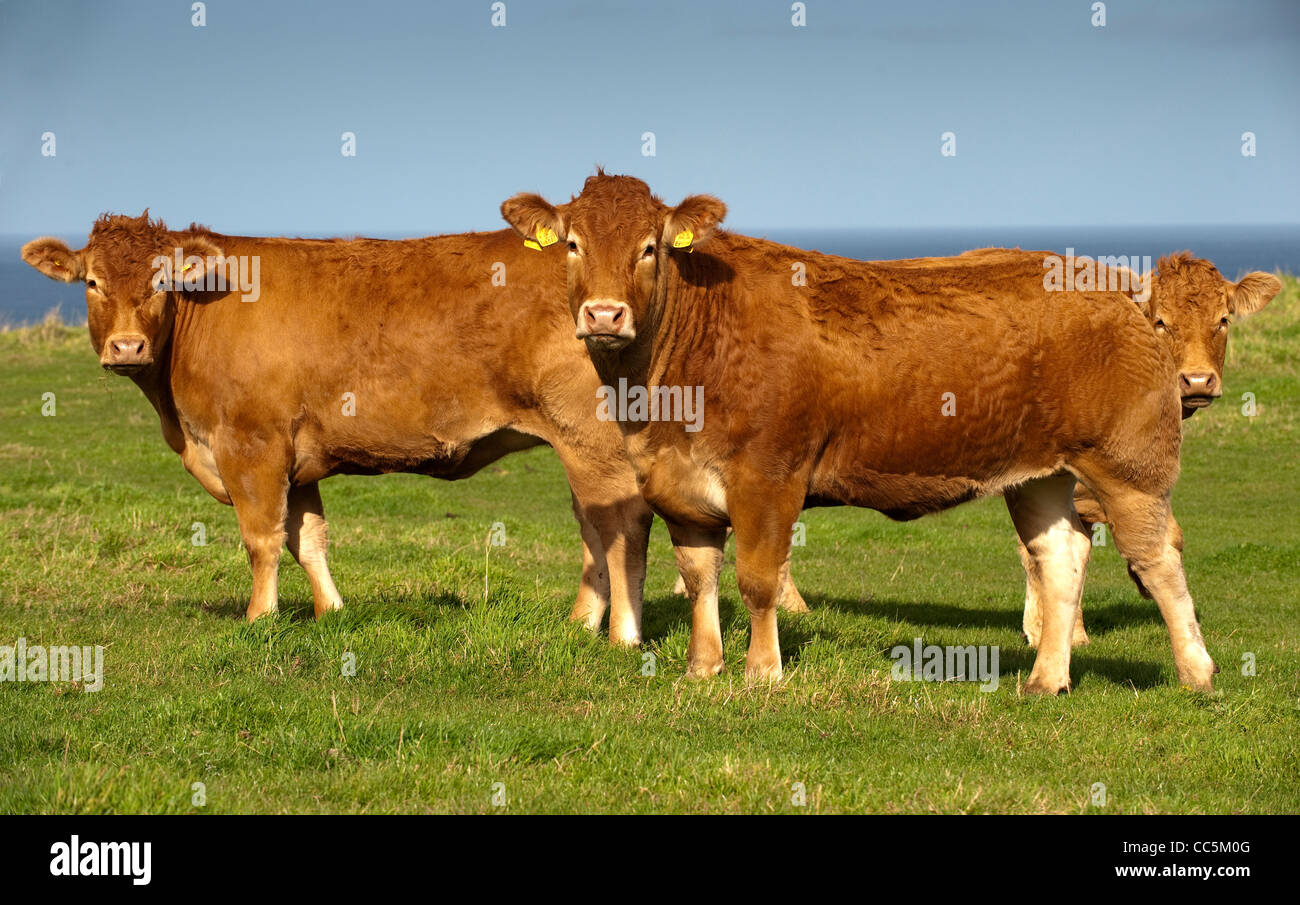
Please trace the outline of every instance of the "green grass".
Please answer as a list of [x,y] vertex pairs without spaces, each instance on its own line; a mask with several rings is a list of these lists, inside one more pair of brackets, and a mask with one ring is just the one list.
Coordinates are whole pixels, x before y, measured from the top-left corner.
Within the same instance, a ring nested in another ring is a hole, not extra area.
[[[286,553],[282,569],[282,614],[249,627],[241,619],[251,581],[231,510],[208,498],[162,442],[153,410],[129,381],[101,374],[82,329],[52,324],[0,333],[0,643],[104,645],[105,688],[94,694],[63,684],[0,684],[0,812],[497,811],[491,793],[502,782],[508,811],[855,812],[1292,812],[1300,809],[1296,731],[1300,716],[1298,462],[1300,284],[1288,278],[1284,296],[1234,332],[1223,401],[1190,421],[1175,509],[1187,535],[1187,570],[1211,652],[1223,669],[1213,698],[1178,689],[1165,630],[1154,605],[1137,597],[1112,546],[1096,549],[1084,598],[1092,645],[1075,653],[1073,694],[1045,700],[1017,693],[1033,662],[1018,636],[1023,579],[1004,505],[993,499],[906,525],[857,509],[806,512],[807,544],[795,550],[796,577],[814,612],[780,620],[788,677],[776,687],[745,687],[742,670],[748,623],[728,567],[722,604],[728,670],[710,682],[683,680],[688,605],[669,593],[675,575],[665,531],[657,523],[651,549],[643,651],[618,650],[564,621],[576,587],[579,545],[561,469],[549,449],[520,454],[459,485],[408,476],[330,479],[323,488],[344,612],[315,623],[306,578]],[[892,683],[888,649],[917,637],[929,643],[999,645],[1003,681],[989,694],[968,683]],[[491,549],[485,601],[484,536],[496,521],[506,524],[507,545]],[[1238,411],[1245,391],[1257,396],[1255,419]],[[57,416],[39,414],[45,392],[56,394]],[[1090,788],[1106,783],[1105,807],[1090,805]],[[208,545],[191,545],[193,523],[206,525]],[[1241,675],[1245,654],[1255,654],[1257,675]],[[656,675],[641,674],[646,652],[657,657]],[[806,787],[806,806],[792,805],[794,783]],[[206,785],[206,805],[192,804],[195,782]],[[356,676],[342,675],[346,656],[355,657]]]

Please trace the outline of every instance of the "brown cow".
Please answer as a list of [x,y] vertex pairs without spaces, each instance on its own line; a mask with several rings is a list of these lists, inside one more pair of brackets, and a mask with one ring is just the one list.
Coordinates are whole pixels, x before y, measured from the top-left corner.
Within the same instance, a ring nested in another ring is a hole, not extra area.
[[[1210,405],[1222,395],[1224,365],[1229,328],[1233,318],[1241,319],[1262,310],[1282,289],[1281,282],[1273,275],[1256,270],[1236,282],[1225,279],[1210,261],[1194,257],[1189,251],[1161,257],[1154,274],[1147,274],[1147,281],[1131,293],[1159,336],[1163,337],[1178,367],[1178,383],[1184,420]],[[1087,530],[1108,520],[1095,496],[1082,484],[1075,489],[1075,506]],[[1030,646],[1037,647],[1041,631],[1041,614],[1031,585],[1027,584],[1023,632]],[[1073,635],[1073,644],[1088,644],[1081,613]],[[1151,595],[1130,566],[1129,573],[1145,598]],[[1050,253],[1024,252],[1040,262]],[[1028,552],[1020,542],[1020,554],[1028,569]],[[1177,543],[1181,552],[1182,534],[1177,534]]]
[[[1156,273],[1143,277],[1101,261],[1093,261],[1095,285],[1116,289],[1135,302],[1167,345],[1178,368],[1178,384],[1184,420],[1210,404],[1222,394],[1222,375],[1230,317],[1245,317],[1264,308],[1282,287],[1275,275],[1253,271],[1235,283],[1224,279],[1212,263],[1183,252],[1160,259]],[[987,281],[1001,285],[1020,280],[1028,293],[1046,293],[1044,273],[1049,264],[1059,263],[1064,257],[1054,252],[988,248],[969,251],[953,258],[924,258],[887,262],[890,267],[902,267],[942,274],[945,270],[977,268]],[[1106,522],[1105,512],[1085,484],[1075,488],[1075,507],[1089,533],[1095,524]],[[1042,624],[1033,582],[1027,581],[1023,633],[1030,646],[1037,647]],[[1081,611],[1071,640],[1075,645],[1088,644]],[[1018,543],[1020,555],[1028,574],[1032,562],[1023,543]],[[1150,595],[1131,568],[1129,572],[1145,597]],[[1181,552],[1182,534],[1176,533],[1176,541]]]
[[[726,208],[716,197],[697,195],[670,209],[639,180],[600,174],[589,179],[578,197],[557,209],[535,194],[516,195],[501,206],[505,219],[526,237],[547,228],[566,242],[570,309],[602,381],[659,390],[700,387],[708,410],[699,431],[654,415],[619,422],[645,499],[667,522],[695,610],[688,660],[693,676],[718,672],[723,658],[714,593],[701,593],[700,576],[711,574],[729,523],[735,530],[737,583],[752,618],[746,677],[773,680],[783,673],[774,607],[794,522],[805,505],[846,504],[878,509],[893,518],[910,519],[992,493],[1004,494],[1018,533],[1028,548],[1044,614],[1042,639],[1026,691],[1051,694],[1070,688],[1070,642],[1091,542],[1072,506],[1076,478],[1090,485],[1110,516],[1116,545],[1151,590],[1168,626],[1180,682],[1208,692],[1216,669],[1204,645],[1176,546],[1169,497],[1178,472],[1180,410],[1174,361],[1137,308],[1108,293],[1027,294],[971,269],[938,273],[833,257],[717,230]],[[791,263],[803,264],[806,286],[791,285]]]
[[561,249],[525,250],[510,230],[409,240],[298,240],[220,235],[198,226],[175,232],[145,216],[103,216],[80,252],[51,237],[34,240],[22,249],[23,260],[55,280],[86,282],[90,339],[105,368],[134,380],[160,415],[164,438],[207,492],[234,506],[254,576],[248,619],[276,610],[278,560],[284,542],[310,577],[316,615],[339,608],[340,598],[326,564],[326,527],[317,481],[337,473],[415,472],[448,479],[465,478],[503,455],[545,442],[553,445],[566,469],[585,548],[581,585],[572,615],[595,629],[610,601],[610,640],[631,645],[640,641],[641,592],[650,513],[638,493],[616,426],[590,416],[598,380],[563,308],[564,255]]

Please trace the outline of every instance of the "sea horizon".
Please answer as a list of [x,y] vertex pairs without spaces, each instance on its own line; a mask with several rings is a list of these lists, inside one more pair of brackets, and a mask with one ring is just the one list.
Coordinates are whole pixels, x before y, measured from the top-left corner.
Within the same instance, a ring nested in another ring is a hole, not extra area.
[[[1011,247],[1095,256],[1106,255],[1127,256],[1138,269],[1156,265],[1161,256],[1186,250],[1213,262],[1226,279],[1235,280],[1251,270],[1300,274],[1300,223],[1282,224],[1223,224],[1108,226],[871,227],[791,228],[736,227],[734,231],[802,248],[864,260],[893,260],[905,258],[954,255],[978,247]],[[19,326],[38,323],[55,309],[67,323],[85,323],[84,289],[78,284],[62,284],[46,278],[21,261],[20,247],[37,234],[0,234],[0,325]],[[53,233],[78,248],[85,242],[84,234]],[[412,233],[373,233],[372,238],[396,239],[421,237]],[[322,237],[303,234],[302,238]]]

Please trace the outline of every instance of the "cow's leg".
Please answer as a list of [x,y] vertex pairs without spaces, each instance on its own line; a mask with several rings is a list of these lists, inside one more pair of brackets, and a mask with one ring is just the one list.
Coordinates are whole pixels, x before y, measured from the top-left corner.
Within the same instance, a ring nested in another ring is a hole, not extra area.
[[612,643],[632,646],[641,644],[642,600],[648,543],[653,515],[639,494],[625,498],[612,508],[608,519],[598,523],[610,581],[609,639]]
[[[580,524],[589,525],[592,536],[585,545],[592,558],[592,567],[597,570],[592,579],[591,603],[583,605],[581,597],[570,616],[581,618],[581,610],[586,609],[584,621],[590,628],[598,628],[604,604],[600,594],[605,593],[609,602],[609,640],[615,644],[634,646],[641,643],[642,590],[645,576],[646,558],[652,515],[641,497],[627,497],[617,503],[605,505],[584,504],[580,494],[575,490],[583,515],[579,517]],[[580,595],[588,594],[586,588],[580,588]],[[602,557],[604,568],[600,568]]]
[[1072,497],[1075,480],[1073,475],[1065,474],[1034,480],[1007,492],[1006,501],[1018,534],[1027,551],[1029,582],[1037,588],[1042,625],[1037,657],[1025,688],[1026,692],[1053,694],[1070,689],[1069,669],[1072,633],[1077,617],[1091,542],[1073,506]]
[[[1026,576],[1024,611],[1022,621],[1022,636],[1031,648],[1037,648],[1041,636],[1042,616],[1039,601],[1039,590],[1036,580],[1036,574],[1029,551],[1017,533],[1017,548]],[[1011,504],[1010,495],[1007,499],[1009,511]]]
[[256,438],[240,438],[227,443],[219,442],[212,447],[217,467],[235,509],[243,542],[249,557],[253,578],[251,598],[245,615],[250,622],[265,614],[275,612],[278,606],[278,565],[286,534],[288,479],[291,450],[275,446],[274,442]]
[[692,623],[687,652],[687,677],[704,678],[717,674],[723,669],[724,662],[718,604],[719,578],[722,566],[726,533],[724,529],[698,528],[670,523],[668,526],[679,571],[692,604]]
[[[1042,625],[1042,616],[1040,604],[1040,590],[1034,579],[1034,572],[1030,566],[1031,558],[1023,541],[1017,536],[1018,552],[1026,573],[1026,585],[1024,611],[1022,622],[1022,635],[1029,647],[1037,649],[1040,640]],[[1072,634],[1072,646],[1083,646],[1090,643],[1082,621],[1082,604],[1080,606]],[[1091,532],[1088,525],[1085,521],[1084,530]]]
[[[586,551],[592,555],[592,594],[583,589],[571,615],[584,621],[591,628],[599,625],[598,605],[603,611],[602,591],[609,604],[609,637],[612,644],[639,645],[641,640],[642,597],[652,513],[640,494],[630,467],[625,465],[611,467],[606,456],[590,454],[558,442],[553,445],[566,470],[574,502],[574,510],[582,527]],[[604,558],[604,577],[599,579],[599,563]]]
[[1188,590],[1181,557],[1182,532],[1171,513],[1168,494],[1155,495],[1118,480],[1104,477],[1100,480],[1090,480],[1109,517],[1115,544],[1157,603],[1168,630],[1180,684],[1193,690],[1208,692],[1213,690],[1212,675],[1219,670],[1207,651]]
[[778,599],[778,605],[780,609],[793,613],[810,613],[809,607],[794,583],[790,573],[790,552],[787,552],[786,558],[782,568],[781,577],[781,586]]
[[579,523],[582,542],[583,562],[578,595],[569,617],[571,621],[581,622],[591,632],[599,631],[610,597],[610,582],[609,573],[599,533],[586,516],[575,494],[573,498],[573,511]]
[[286,543],[291,553],[307,574],[312,590],[315,616],[319,618],[326,613],[341,609],[342,602],[329,571],[327,562],[328,532],[318,485],[314,483],[291,487],[288,493],[288,509],[286,523]]
[[792,528],[802,508],[802,498],[765,483],[750,490],[738,485],[733,497],[742,503],[731,506],[732,492],[728,494],[729,509],[737,544],[736,574],[740,592],[751,617],[751,635],[746,664],[746,679],[769,682],[781,678],[782,674],[777,618],[777,608],[783,570],[788,560]]
[[[1105,512],[1090,489],[1082,483],[1076,483],[1074,494],[1074,506],[1091,541],[1095,524],[1107,522]],[[1090,640],[1084,627],[1082,615],[1082,605],[1074,628],[1072,643],[1075,647],[1089,644]]]
[[[1030,648],[1037,648],[1041,637],[1042,617],[1039,597],[1040,591],[1034,582],[1030,568],[1030,556],[1023,542],[1018,539],[1018,551],[1027,576],[1024,616],[1022,622],[1022,634]],[[1079,515],[1085,530],[1091,535],[1093,523],[1105,521],[1105,515],[1099,503],[1085,485],[1077,483],[1073,495],[1075,508]],[[1073,628],[1072,646],[1082,646],[1090,643],[1082,620],[1082,605]]]
[[[788,556],[782,574],[782,585],[778,605],[781,609],[794,613],[806,613],[810,611],[808,606],[790,575],[790,562]],[[672,593],[689,597],[684,578],[679,574]],[[731,528],[727,529],[727,537],[731,536]]]
[[[1153,599],[1152,595],[1132,566],[1130,564],[1127,569],[1129,576],[1134,583],[1141,596],[1146,599]],[[1176,529],[1174,543],[1180,555],[1184,548],[1184,542],[1183,535],[1180,528],[1175,525]]]

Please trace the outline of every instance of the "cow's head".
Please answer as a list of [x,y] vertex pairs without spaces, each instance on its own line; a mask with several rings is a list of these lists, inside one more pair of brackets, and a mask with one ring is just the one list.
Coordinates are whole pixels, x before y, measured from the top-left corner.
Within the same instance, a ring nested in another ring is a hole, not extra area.
[[1222,394],[1222,376],[1228,331],[1232,318],[1247,316],[1263,308],[1282,288],[1276,277],[1263,272],[1252,272],[1235,283],[1224,279],[1212,263],[1183,252],[1160,259],[1146,312],[1157,333],[1168,342],[1179,369],[1179,387],[1185,413],[1208,406]]
[[576,324],[576,336],[595,348],[613,351],[624,348],[636,338],[638,329],[651,320],[666,285],[665,267],[669,254],[686,254],[705,243],[725,217],[726,207],[719,199],[704,195],[690,196],[674,209],[667,206],[638,178],[605,175],[602,171],[587,180],[580,195],[557,208],[536,194],[520,194],[502,203],[502,216],[531,244],[544,245],[556,240],[567,244],[569,302]]
[[207,265],[222,257],[221,250],[202,235],[170,232],[160,221],[150,220],[147,209],[139,218],[105,214],[94,223],[87,246],[75,252],[59,239],[48,237],[35,239],[22,247],[23,260],[54,280],[85,283],[90,339],[103,367],[119,374],[137,373],[150,366],[170,333],[174,308],[172,303],[173,267],[179,249],[185,279],[199,279]]

